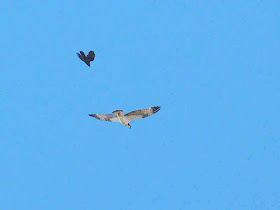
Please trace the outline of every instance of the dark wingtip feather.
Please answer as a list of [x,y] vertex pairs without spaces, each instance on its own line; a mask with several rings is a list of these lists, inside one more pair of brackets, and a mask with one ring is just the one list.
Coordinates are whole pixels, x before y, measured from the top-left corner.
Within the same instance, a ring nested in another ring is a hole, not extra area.
[[154,106],[156,107],[152,107],[152,109],[153,113],[157,113],[161,108],[160,106]]

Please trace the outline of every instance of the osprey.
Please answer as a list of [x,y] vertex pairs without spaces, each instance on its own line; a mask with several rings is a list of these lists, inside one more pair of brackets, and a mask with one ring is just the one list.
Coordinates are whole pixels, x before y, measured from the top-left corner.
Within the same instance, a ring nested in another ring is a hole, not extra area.
[[88,55],[86,57],[83,51],[80,51],[80,53],[77,53],[77,56],[83,61],[90,67],[90,62],[94,60],[95,56],[95,55],[94,51],[89,51]]
[[129,128],[131,128],[131,126],[129,123],[130,121],[143,118],[150,116],[154,114],[160,110],[160,106],[154,106],[156,107],[151,107],[146,109],[138,110],[130,112],[124,115],[123,112],[123,110],[116,110],[112,112],[114,114],[89,114],[89,116],[93,117],[100,120],[112,122],[119,122],[123,125]]

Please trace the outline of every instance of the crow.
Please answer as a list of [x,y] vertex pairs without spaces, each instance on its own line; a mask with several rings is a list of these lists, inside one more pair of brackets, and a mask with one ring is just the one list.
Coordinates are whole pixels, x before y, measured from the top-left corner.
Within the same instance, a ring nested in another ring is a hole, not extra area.
[[94,51],[89,51],[88,55],[86,57],[83,51],[80,51],[80,53],[77,53],[77,56],[83,61],[90,67],[90,62],[94,60],[95,56],[95,55]]

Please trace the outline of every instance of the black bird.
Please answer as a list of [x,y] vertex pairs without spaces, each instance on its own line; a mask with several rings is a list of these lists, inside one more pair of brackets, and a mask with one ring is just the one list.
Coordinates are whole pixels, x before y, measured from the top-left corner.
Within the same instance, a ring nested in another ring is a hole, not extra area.
[[80,53],[77,53],[77,56],[83,61],[90,67],[90,62],[94,60],[95,56],[95,55],[94,51],[89,51],[88,55],[86,57],[83,51],[80,51]]

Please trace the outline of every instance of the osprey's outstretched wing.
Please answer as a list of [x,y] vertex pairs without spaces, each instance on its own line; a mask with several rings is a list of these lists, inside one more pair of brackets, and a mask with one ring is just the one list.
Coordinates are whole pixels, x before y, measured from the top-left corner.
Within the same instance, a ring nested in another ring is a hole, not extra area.
[[112,114],[89,114],[89,116],[93,117],[100,120],[112,122],[117,122],[119,121],[117,116]]
[[126,114],[125,115],[126,119],[129,121],[130,121],[143,118],[150,116],[154,114],[160,110],[160,106],[154,106],[156,107],[152,107],[145,109],[133,111]]
[[87,58],[90,60],[88,61],[93,61],[95,57],[95,55],[94,51],[90,51],[87,56]]

